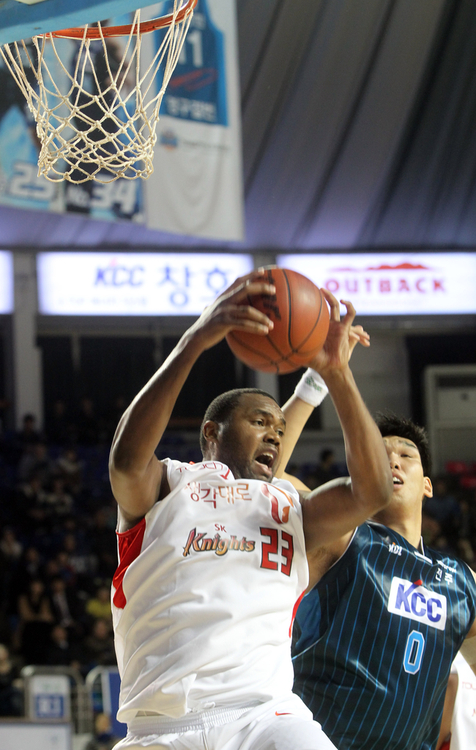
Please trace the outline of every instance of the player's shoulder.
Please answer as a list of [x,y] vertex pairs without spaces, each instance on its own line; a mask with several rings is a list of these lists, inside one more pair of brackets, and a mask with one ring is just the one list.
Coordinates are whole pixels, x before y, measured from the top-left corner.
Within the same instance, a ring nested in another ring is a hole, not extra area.
[[455,555],[451,552],[447,550],[438,550],[437,548],[426,546],[425,549],[425,554],[434,561],[448,565],[454,568],[467,568],[466,564]]
[[352,542],[353,546],[376,561],[384,555],[389,554],[397,557],[402,563],[407,560],[413,560],[415,556],[420,557],[424,560],[425,556],[415,549],[407,539],[398,532],[389,527],[374,521],[368,520],[359,526],[355,534]]
[[426,553],[432,560],[434,565],[436,565],[440,572],[441,579],[451,584],[455,591],[459,593],[468,604],[473,612],[473,620],[476,616],[476,580],[475,573],[467,563],[450,552],[442,551],[431,548],[426,548]]
[[289,495],[300,503],[301,500],[299,492],[289,480],[282,478],[273,478],[272,486],[277,488],[281,490],[285,493]]
[[353,538],[353,542],[360,545],[365,544],[378,545],[380,544],[386,546],[393,544],[398,541],[399,535],[395,533],[392,529],[376,522],[368,520],[363,523],[357,528]]
[[433,559],[433,561],[451,572],[460,574],[470,581],[476,592],[476,587],[475,574],[467,563],[451,552],[439,550],[434,548],[426,547],[426,554]]

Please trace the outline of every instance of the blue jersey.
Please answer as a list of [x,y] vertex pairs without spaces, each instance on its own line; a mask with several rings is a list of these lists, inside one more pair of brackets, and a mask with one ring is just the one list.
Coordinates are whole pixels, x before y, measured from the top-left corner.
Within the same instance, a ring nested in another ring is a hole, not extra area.
[[295,691],[311,709],[326,733],[340,750],[431,750],[438,736],[446,685],[452,662],[476,615],[476,584],[468,567],[463,563],[431,549],[419,552],[399,534],[380,524],[366,523],[358,528],[346,552],[326,573],[319,582],[302,600],[297,615],[296,639],[294,647]]

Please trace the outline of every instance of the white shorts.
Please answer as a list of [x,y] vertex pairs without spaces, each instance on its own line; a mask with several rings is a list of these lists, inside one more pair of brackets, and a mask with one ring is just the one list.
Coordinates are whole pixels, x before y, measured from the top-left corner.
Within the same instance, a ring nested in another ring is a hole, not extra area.
[[324,733],[319,723],[313,720],[312,714],[298,696],[293,695],[285,700],[276,700],[253,707],[234,706],[195,713],[182,719],[172,719],[160,716],[148,716],[136,718],[128,725],[128,735],[115,746],[114,750],[214,750],[336,750],[335,746]]

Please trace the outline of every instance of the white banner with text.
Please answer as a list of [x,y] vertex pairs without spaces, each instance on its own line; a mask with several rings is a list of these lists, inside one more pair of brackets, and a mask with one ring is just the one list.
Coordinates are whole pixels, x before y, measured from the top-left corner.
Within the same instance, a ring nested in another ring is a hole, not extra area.
[[39,312],[46,315],[143,315],[192,316],[200,315],[205,308],[239,276],[245,275],[253,270],[253,260],[251,255],[179,253],[44,252],[40,252],[37,257],[38,292]]
[[304,254],[277,255],[277,265],[294,270],[310,278],[317,286],[326,288],[339,299],[351,300],[359,315],[381,315],[476,314],[476,253],[468,252],[400,252],[396,253]]

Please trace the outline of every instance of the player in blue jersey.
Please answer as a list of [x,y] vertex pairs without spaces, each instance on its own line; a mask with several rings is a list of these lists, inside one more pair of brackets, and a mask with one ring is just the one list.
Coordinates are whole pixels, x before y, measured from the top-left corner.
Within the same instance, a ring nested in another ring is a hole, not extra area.
[[[311,585],[297,612],[294,649],[295,691],[311,709],[326,733],[340,750],[428,750],[435,748],[438,737],[446,686],[454,657],[459,649],[476,673],[476,575],[464,562],[424,547],[421,537],[422,500],[432,495],[428,442],[424,430],[411,422],[391,415],[378,420],[392,470],[394,489],[391,502],[372,519],[309,557]],[[295,396],[283,410],[293,430],[301,429],[313,407]],[[330,486],[346,481],[337,479],[317,489],[328,494]]]

